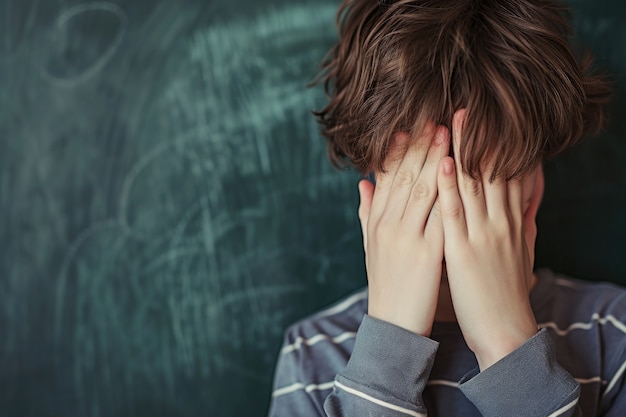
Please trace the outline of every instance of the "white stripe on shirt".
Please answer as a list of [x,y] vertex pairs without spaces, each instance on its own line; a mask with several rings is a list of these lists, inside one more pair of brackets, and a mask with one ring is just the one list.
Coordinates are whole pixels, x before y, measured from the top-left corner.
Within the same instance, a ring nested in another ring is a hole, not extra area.
[[367,289],[364,289],[353,295],[349,297],[340,303],[334,306],[327,309],[321,311],[313,316],[315,318],[319,318],[334,315],[342,312],[346,310],[356,303],[366,298],[367,298]]
[[576,399],[561,408],[548,416],[549,417],[557,417],[563,415],[565,412],[570,410],[577,405],[579,399],[577,397]]
[[613,378],[607,387],[602,397],[604,399],[605,396],[616,386],[618,381],[622,376],[623,375],[625,370],[626,370],[626,360],[618,370]]
[[578,383],[583,384],[597,383],[606,384],[606,381],[602,380],[603,379],[599,376],[595,377],[589,378],[574,378]]
[[608,315],[605,319],[599,319],[599,315],[595,314],[594,316],[595,316],[604,324],[608,321],[609,321],[617,328],[621,331],[626,334],[626,324],[623,323],[617,319],[612,315]]
[[[302,383],[296,383],[276,390],[272,393],[272,397],[277,397],[295,392],[299,390],[302,390],[308,393],[318,390],[322,391],[332,389],[335,382],[333,381],[323,383],[306,385]],[[427,382],[427,386],[444,386],[458,389],[460,383],[448,380],[431,380]],[[626,369],[626,362],[625,362],[607,388],[603,396],[607,394],[616,384],[617,381]],[[604,384],[607,382],[598,377],[583,379],[575,378],[577,382],[582,384],[598,382]],[[350,392],[350,387],[346,391]],[[344,386],[338,383],[339,385]]]
[[291,393],[299,390],[303,390],[308,393],[318,390],[322,391],[332,389],[334,381],[324,383],[320,384],[315,384],[305,385],[302,383],[296,383],[276,390],[272,393],[272,397],[277,397]]
[[377,399],[366,394],[362,392],[346,386],[336,381],[335,382],[335,387],[339,388],[349,393],[357,396],[385,408],[395,411],[400,412],[413,417],[426,417],[426,414],[421,413],[411,410]]
[[427,382],[428,387],[429,386],[433,386],[437,385],[440,386],[445,386],[455,388],[459,388],[459,383],[457,382],[446,380],[431,380]]
[[356,337],[356,332],[345,332],[333,338],[327,335],[323,334],[319,334],[307,339],[301,337],[297,337],[294,343],[286,346],[281,349],[281,354],[283,355],[294,351],[300,349],[302,345],[311,346],[322,341],[328,341],[334,344],[339,344],[345,341]]
[[551,328],[558,336],[564,336],[575,330],[589,330],[597,323],[604,325],[609,322],[615,326],[619,330],[626,334],[626,325],[618,320],[613,315],[609,315],[603,318],[599,314],[595,313],[591,316],[591,321],[586,323],[582,322],[577,322],[572,324],[565,329],[560,329],[557,324],[553,322],[540,323],[537,325],[541,328]]

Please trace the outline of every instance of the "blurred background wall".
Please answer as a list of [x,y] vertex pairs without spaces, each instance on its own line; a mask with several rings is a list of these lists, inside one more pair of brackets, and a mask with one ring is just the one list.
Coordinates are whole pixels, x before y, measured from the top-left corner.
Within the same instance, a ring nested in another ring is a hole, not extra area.
[[[334,16],[339,1],[301,0],[0,0],[0,414],[4,416],[263,416],[268,408],[273,367],[286,325],[366,284],[356,208],[358,174],[333,170],[326,160],[324,142],[309,111],[325,103],[321,89],[305,89],[335,37]],[[547,190],[539,220],[538,263],[580,278],[626,283],[626,123],[625,118],[626,4],[619,0],[572,0],[574,24],[584,46],[593,49],[600,67],[612,74],[616,83],[609,130],[546,166]]]

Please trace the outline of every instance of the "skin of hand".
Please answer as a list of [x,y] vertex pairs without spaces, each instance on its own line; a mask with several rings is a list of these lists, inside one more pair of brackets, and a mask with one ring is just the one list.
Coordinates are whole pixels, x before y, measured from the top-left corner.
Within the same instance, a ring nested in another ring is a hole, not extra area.
[[438,210],[432,210],[437,196],[437,174],[441,159],[448,155],[450,146],[449,131],[445,127],[429,124],[415,139],[404,133],[397,133],[385,164],[385,172],[377,175],[376,186],[364,179],[359,184],[360,203],[359,214],[363,235],[368,281],[368,314],[421,335],[428,337],[432,329],[441,280],[444,245],[444,230]]
[[[538,328],[530,303],[529,294],[533,281],[534,245],[536,234],[535,217],[541,194],[538,189],[533,195],[529,207],[525,207],[524,185],[522,179],[505,180],[501,178],[489,181],[490,172],[486,172],[481,179],[475,180],[465,175],[459,158],[443,157],[440,162],[437,182],[439,206],[444,233],[444,250],[448,282],[455,313],[466,342],[477,358],[481,371],[492,365],[516,349],[537,333]],[[455,114],[453,122],[453,144],[455,155],[459,155],[459,149],[466,112],[461,110]]]

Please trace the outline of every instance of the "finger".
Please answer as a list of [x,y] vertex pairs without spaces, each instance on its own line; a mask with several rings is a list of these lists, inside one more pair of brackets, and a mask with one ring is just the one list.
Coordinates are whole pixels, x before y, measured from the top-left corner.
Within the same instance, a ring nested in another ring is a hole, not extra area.
[[513,179],[507,182],[507,186],[508,202],[509,212],[512,218],[517,224],[521,224],[524,216],[524,204],[523,187],[523,183],[521,179]]
[[428,223],[437,194],[437,174],[441,160],[449,154],[449,130],[444,126],[437,127],[423,167],[416,182],[413,186],[403,217],[409,227],[416,227],[423,231]]
[[535,253],[535,247],[537,235],[536,215],[540,206],[544,190],[544,180],[542,167],[540,164],[533,176],[533,185],[529,195],[524,194],[523,199],[528,202],[524,207],[524,227],[525,237],[527,245],[531,269],[534,267]]
[[472,224],[479,222],[487,217],[487,213],[485,200],[482,183],[481,179],[474,179],[464,173],[460,149],[460,144],[463,137],[463,128],[466,118],[466,111],[463,109],[456,112],[453,118],[453,144],[456,175],[459,193],[465,212],[466,216]]
[[[389,197],[385,209],[386,215],[399,219],[403,216],[413,188],[417,181],[423,168],[427,155],[435,134],[435,127],[433,123],[428,123],[416,139],[414,139],[403,158],[395,174]],[[420,192],[425,189],[424,183],[420,185]]]
[[460,197],[455,170],[455,164],[453,159],[449,157],[444,157],[439,166],[439,170],[437,180],[439,205],[446,244],[449,240],[464,239],[467,237],[467,229],[464,206]]
[[[524,213],[525,219],[535,219],[539,208],[540,207],[545,185],[544,183],[543,170],[541,164],[537,169],[534,175],[533,180],[533,185],[532,190],[530,195],[524,195],[524,198],[528,205],[524,207],[526,208]],[[530,198],[529,202],[527,200]]]
[[408,134],[403,132],[395,135],[387,156],[383,164],[384,172],[377,173],[376,178],[376,185],[372,204],[371,213],[374,217],[379,218],[387,205],[387,201],[394,178],[399,166],[402,161],[405,154],[406,144],[409,139]]
[[361,180],[358,185],[359,194],[360,198],[360,203],[358,211],[358,215],[360,220],[362,230],[363,240],[363,245],[365,250],[367,250],[367,235],[368,225],[371,208],[374,192],[374,185],[370,181],[366,180]]
[[485,198],[487,212],[489,219],[498,222],[507,221],[508,217],[507,213],[509,209],[508,198],[507,182],[503,176],[498,176],[491,182],[491,173],[483,175],[482,181],[483,191]]
[[[426,239],[432,247],[439,247],[443,248],[444,236],[440,202],[439,197],[437,197],[429,213],[424,230],[424,235]],[[443,251],[441,254],[443,261]]]

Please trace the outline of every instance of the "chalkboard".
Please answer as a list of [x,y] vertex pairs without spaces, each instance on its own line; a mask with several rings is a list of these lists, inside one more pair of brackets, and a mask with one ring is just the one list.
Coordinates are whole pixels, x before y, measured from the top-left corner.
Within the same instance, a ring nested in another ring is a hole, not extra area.
[[[0,0],[0,285],[0,408],[2,416],[262,416],[267,412],[273,368],[286,325],[366,284],[356,206],[357,173],[333,171],[326,159],[324,142],[309,111],[325,102],[321,90],[304,88],[335,36],[334,17],[338,1],[272,0],[143,0],[91,1],[69,0]],[[587,279],[626,282],[626,163],[625,85],[626,6],[620,1],[572,1],[576,30],[616,81],[612,121],[607,132],[546,166],[547,192],[539,221],[538,263]]]

